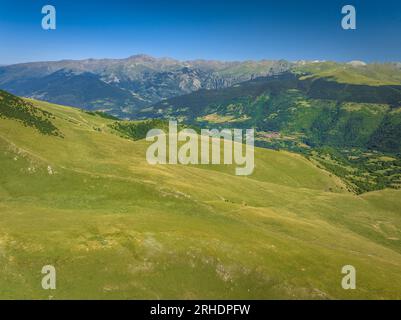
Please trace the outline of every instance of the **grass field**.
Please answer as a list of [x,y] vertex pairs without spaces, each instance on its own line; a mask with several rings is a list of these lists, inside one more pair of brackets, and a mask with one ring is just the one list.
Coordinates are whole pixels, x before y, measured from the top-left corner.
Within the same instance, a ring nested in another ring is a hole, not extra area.
[[[401,299],[401,191],[385,190],[357,195],[347,191],[343,182],[299,155],[256,148],[254,174],[248,177],[235,176],[235,166],[185,166],[179,165],[149,166],[145,158],[148,141],[123,139],[108,126],[115,121],[75,109],[31,100],[34,106],[52,114],[51,121],[62,135],[44,135],[34,128],[12,119],[0,117],[0,298],[52,299],[148,299],[216,299],[283,299],[372,299]],[[357,290],[344,290],[341,286],[341,267],[352,264],[357,270]],[[48,291],[41,288],[42,266],[54,265],[57,271],[57,289]]]
[[360,84],[373,86],[392,85],[399,85],[401,79],[401,75],[398,68],[391,64],[392,63],[376,64],[375,63],[362,66],[353,66],[349,64],[341,64],[333,62],[320,62],[318,63],[308,64],[296,67],[294,71],[303,73],[304,72],[308,73],[309,75],[303,78],[329,78],[341,83],[354,84]]

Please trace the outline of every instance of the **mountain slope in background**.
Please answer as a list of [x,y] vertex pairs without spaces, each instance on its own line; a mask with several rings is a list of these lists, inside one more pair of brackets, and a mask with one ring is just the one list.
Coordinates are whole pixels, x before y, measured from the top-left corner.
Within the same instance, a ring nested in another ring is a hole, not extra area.
[[[48,299],[50,294],[40,287],[42,266],[55,265],[57,272],[57,290],[51,293],[54,299],[217,299],[311,298],[316,299],[401,298],[401,249],[400,190],[383,190],[358,196],[347,191],[343,183],[302,156],[287,152],[255,148],[255,173],[248,177],[234,176],[234,166],[187,166],[177,165],[153,166],[146,164],[145,155],[149,143],[143,140],[134,141],[122,138],[112,128],[117,121],[76,109],[33,100],[24,100],[0,91],[0,110],[4,111],[0,119],[0,247],[3,266],[0,270],[0,298]],[[357,290],[344,290],[341,286],[341,267],[351,264],[357,269]],[[60,135],[47,134],[38,130],[44,123],[39,119],[47,119]],[[25,123],[8,110],[22,109],[21,113],[34,119]]]
[[401,63],[377,63],[367,64],[361,61],[353,61],[344,64],[332,62],[320,62],[314,63],[300,62],[294,69],[295,73],[306,74],[305,78],[322,78],[331,79],[337,82],[351,84],[375,86],[390,85],[401,85]]
[[111,111],[117,108],[123,111],[132,104],[141,105],[142,101],[134,96],[126,90],[111,85],[101,80],[97,75],[88,72],[78,73],[63,69],[29,83],[21,94],[21,96],[29,96],[47,101],[51,101],[67,105],[80,106],[87,110],[97,110],[99,109]]
[[[152,107],[143,109],[140,115],[145,118],[161,117],[166,118],[178,118],[185,122],[200,124],[220,123],[224,125],[247,127],[255,127],[261,131],[281,131],[294,134],[303,134],[306,142],[312,145],[324,145],[354,147],[366,147],[375,145],[379,150],[386,152],[401,152],[401,139],[397,139],[401,131],[399,118],[401,114],[400,110],[401,102],[401,85],[393,85],[373,86],[354,84],[345,84],[324,79],[301,78],[291,73],[261,78],[239,84],[229,88],[218,90],[200,90],[190,94],[172,98],[158,103]],[[379,135],[382,132],[392,132],[390,136]],[[384,128],[391,125],[395,125],[394,130]]]

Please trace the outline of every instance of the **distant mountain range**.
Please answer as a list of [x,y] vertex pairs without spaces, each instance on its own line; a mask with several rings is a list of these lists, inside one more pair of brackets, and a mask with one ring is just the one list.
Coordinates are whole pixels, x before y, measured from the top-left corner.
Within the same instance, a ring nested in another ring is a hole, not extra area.
[[0,88],[17,95],[78,107],[88,110],[100,110],[122,118],[135,118],[140,111],[165,100],[201,90],[214,90],[227,88],[245,81],[289,72],[313,78],[328,78],[335,81],[346,83],[374,85],[394,85],[401,84],[401,63],[375,64],[367,64],[362,61],[352,61],[346,64],[340,63],[313,61],[303,61],[291,62],[283,60],[270,60],[231,62],[208,60],[181,61],[169,58],[156,58],[142,54],[123,59],[96,59],[37,62],[0,66]]
[[258,77],[281,73],[289,70],[293,64],[284,60],[276,61],[263,60],[259,61],[229,62],[198,60],[190,61],[180,61],[169,58],[155,58],[145,55],[136,55],[125,59],[103,59],[99,60],[91,59],[77,61],[67,60],[52,62],[39,62],[18,64],[0,67],[0,88],[20,96],[24,96],[62,104],[74,106],[90,110],[102,110],[121,117],[131,117],[133,112],[145,106],[149,106],[162,100],[196,91],[200,89],[216,89],[228,87],[235,84]]

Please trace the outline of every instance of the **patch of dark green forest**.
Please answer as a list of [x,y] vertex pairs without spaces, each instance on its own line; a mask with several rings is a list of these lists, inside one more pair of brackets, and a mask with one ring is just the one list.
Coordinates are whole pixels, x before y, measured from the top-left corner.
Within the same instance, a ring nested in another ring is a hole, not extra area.
[[62,137],[62,133],[58,129],[51,121],[55,116],[51,113],[34,107],[32,104],[2,90],[0,90],[0,116],[1,118],[17,120],[21,123],[26,126],[35,128],[37,130],[42,134]]
[[105,119],[114,120],[120,120],[119,118],[107,113],[100,111],[83,111],[87,114],[95,116],[98,116]]
[[[162,130],[167,134],[169,130],[169,120],[153,119],[150,120],[140,121],[135,122],[131,121],[121,121],[115,122],[109,125],[110,129],[111,128],[120,134],[120,136],[134,140],[134,141],[139,140],[146,138],[148,132],[153,129],[158,129]],[[178,130],[189,128],[193,129],[199,133],[200,131],[199,127],[186,125],[184,124],[178,124]]]
[[346,183],[348,190],[358,194],[388,188],[401,189],[401,154],[393,154],[385,153],[372,149],[350,148],[338,148],[329,146],[317,147],[312,148],[300,142],[295,138],[291,139],[273,139],[269,141],[261,140],[255,140],[256,146],[277,150],[282,150],[289,151],[301,154],[310,160],[316,163],[320,168],[324,169],[341,178]]

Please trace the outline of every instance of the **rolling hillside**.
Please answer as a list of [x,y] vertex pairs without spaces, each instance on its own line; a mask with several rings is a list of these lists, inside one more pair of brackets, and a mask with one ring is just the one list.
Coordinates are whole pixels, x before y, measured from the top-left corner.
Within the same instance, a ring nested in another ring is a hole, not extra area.
[[[0,298],[54,299],[105,298],[139,299],[194,298],[306,299],[401,298],[401,199],[399,190],[384,190],[357,195],[347,191],[344,183],[302,156],[293,153],[257,148],[255,152],[255,173],[248,177],[237,177],[232,166],[149,166],[145,160],[147,141],[123,138],[113,128],[117,121],[76,109],[33,100],[23,100],[0,91],[0,263]],[[41,290],[41,268],[48,264],[55,265],[57,272],[57,291]],[[350,264],[356,267],[357,273],[357,289],[346,291],[341,288],[341,267]]]

